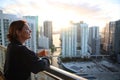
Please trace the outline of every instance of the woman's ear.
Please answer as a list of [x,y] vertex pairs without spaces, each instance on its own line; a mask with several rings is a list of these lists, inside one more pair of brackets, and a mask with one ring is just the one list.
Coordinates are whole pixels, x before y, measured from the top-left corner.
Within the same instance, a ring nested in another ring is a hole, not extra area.
[[16,33],[16,34],[19,38],[20,34],[20,31],[17,30]]

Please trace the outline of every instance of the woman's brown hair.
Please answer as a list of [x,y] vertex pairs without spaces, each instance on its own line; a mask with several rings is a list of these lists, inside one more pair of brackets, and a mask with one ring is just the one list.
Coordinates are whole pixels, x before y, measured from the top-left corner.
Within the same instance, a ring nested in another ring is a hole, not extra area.
[[9,30],[7,36],[7,37],[10,42],[17,39],[18,37],[16,32],[19,31],[21,31],[24,26],[26,22],[27,21],[21,20],[16,20],[18,21],[13,21],[10,25]]

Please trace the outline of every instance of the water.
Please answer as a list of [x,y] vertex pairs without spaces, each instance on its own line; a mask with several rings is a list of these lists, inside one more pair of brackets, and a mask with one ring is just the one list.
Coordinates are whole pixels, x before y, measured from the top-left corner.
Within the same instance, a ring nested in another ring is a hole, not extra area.
[[59,47],[60,45],[60,34],[53,34],[53,44],[56,46],[54,47]]
[[[52,65],[59,68],[58,59],[57,60],[58,57],[53,57],[52,60]],[[54,56],[54,55],[57,56],[55,55],[59,56],[61,49],[56,49],[58,50],[54,52],[53,55]]]
[[[60,34],[53,34],[53,43],[55,46],[55,47],[59,47],[60,45]],[[59,67],[59,64],[57,63],[58,59],[57,60],[58,57],[53,57],[51,60],[52,65],[56,67]],[[53,54],[53,56],[57,56],[55,55],[59,56],[59,55],[61,51],[61,50],[62,49],[58,48],[57,51],[56,50]]]

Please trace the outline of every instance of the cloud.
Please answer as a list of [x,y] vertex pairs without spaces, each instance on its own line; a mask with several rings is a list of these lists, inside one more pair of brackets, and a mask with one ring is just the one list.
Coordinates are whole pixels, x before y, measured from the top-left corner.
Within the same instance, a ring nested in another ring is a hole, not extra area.
[[[10,13],[11,13],[23,16],[26,15],[38,15],[41,21],[48,20],[52,20],[56,22],[66,23],[66,22],[71,20],[76,21],[80,21],[82,20],[86,22],[87,23],[95,25],[99,25],[104,23],[112,20],[119,19],[120,17],[119,13],[120,13],[119,9],[120,7],[120,2],[118,3],[114,2],[114,4],[110,2],[114,0],[103,0],[105,1],[99,0],[89,0],[91,1],[85,0],[23,0],[25,1],[19,0],[12,0],[10,3],[10,0],[1,0],[2,4],[5,4],[2,6],[1,4],[0,7],[2,10],[3,8],[5,12]],[[5,2],[8,1],[7,3]]]

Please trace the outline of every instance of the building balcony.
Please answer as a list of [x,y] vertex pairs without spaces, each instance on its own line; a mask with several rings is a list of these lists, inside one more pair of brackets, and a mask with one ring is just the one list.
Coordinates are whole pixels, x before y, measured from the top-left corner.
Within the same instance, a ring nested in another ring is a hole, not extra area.
[[[50,69],[49,69],[45,71],[40,72],[36,74],[32,74],[31,76],[31,80],[88,80],[84,78],[74,74],[61,69],[53,66],[51,65],[50,64]],[[0,45],[0,71],[3,71],[3,68],[5,60],[6,47],[4,47]]]

